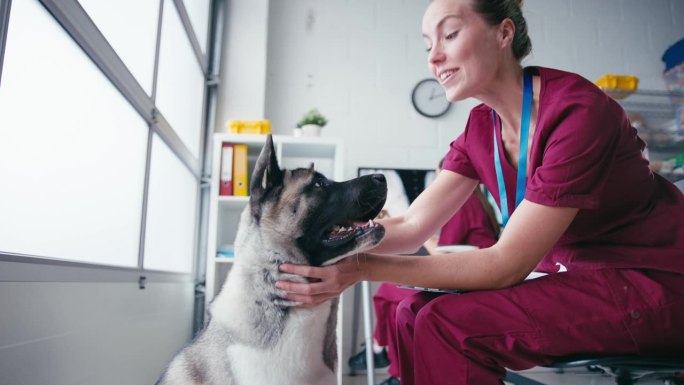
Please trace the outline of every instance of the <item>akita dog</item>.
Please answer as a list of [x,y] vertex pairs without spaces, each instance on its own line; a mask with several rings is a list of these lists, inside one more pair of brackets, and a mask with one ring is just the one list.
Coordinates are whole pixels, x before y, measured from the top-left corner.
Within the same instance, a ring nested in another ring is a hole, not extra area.
[[344,182],[333,182],[311,168],[280,170],[270,134],[255,166],[250,184],[250,202],[241,215],[235,242],[235,262],[223,287],[209,307],[209,321],[194,342],[177,354],[159,380],[157,385],[328,385],[337,383],[335,373],[337,360],[336,331],[338,300],[333,300],[312,308],[298,308],[282,297],[285,293],[275,288],[275,282],[283,278],[291,280],[303,279],[279,272],[279,265],[286,262],[319,266],[335,263],[345,257],[364,251],[378,244],[384,235],[384,228],[372,221],[384,205],[388,188],[382,174],[364,176]]

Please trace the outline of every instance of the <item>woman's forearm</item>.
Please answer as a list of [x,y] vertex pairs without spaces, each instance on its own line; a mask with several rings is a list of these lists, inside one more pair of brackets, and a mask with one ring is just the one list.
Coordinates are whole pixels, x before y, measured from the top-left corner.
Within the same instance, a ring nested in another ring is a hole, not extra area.
[[405,255],[387,255],[367,254],[362,260],[362,273],[363,279],[371,281],[390,282],[401,284],[448,289],[477,290],[492,289],[509,286],[519,281],[521,277],[513,277],[513,271],[496,262],[499,258],[496,249],[481,249],[448,254],[447,253],[423,256]]

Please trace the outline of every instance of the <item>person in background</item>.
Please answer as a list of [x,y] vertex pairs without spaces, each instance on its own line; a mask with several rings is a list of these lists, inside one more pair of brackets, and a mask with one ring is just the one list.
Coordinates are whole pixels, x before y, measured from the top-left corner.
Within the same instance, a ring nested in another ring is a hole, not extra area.
[[[472,195],[461,208],[442,228],[440,233],[426,241],[418,254],[438,254],[437,246],[454,245],[468,245],[480,248],[491,247],[496,241],[501,229],[493,209],[481,189],[477,187]],[[376,323],[374,334],[373,349],[374,368],[381,368],[388,367],[389,377],[379,385],[400,385],[399,363],[394,343],[396,339],[396,319],[395,315],[398,304],[407,297],[416,293],[414,290],[399,288],[395,283],[381,283],[373,298]],[[366,370],[366,350],[363,349],[349,359],[348,363],[351,368],[357,370]],[[443,158],[435,172],[440,173]],[[383,219],[388,215],[379,215],[377,219]]]
[[[519,63],[532,50],[519,0],[432,0],[427,6],[422,25],[429,70],[440,82],[451,102],[473,97],[483,102],[472,109],[464,132],[452,142],[439,175],[401,216],[377,221],[385,227],[385,238],[371,251],[327,267],[281,265],[281,271],[309,278],[308,282],[277,281],[282,296],[307,308],[328,301],[359,280],[376,281],[470,291],[460,295],[422,293],[405,298],[397,309],[397,343],[402,385],[500,384],[508,369],[521,370],[575,356],[651,355],[677,357],[684,354],[684,308],[684,195],[670,182],[651,171],[642,153],[645,146],[619,104],[590,81],[577,74],[538,66],[525,68]],[[504,228],[498,241],[492,247],[446,255],[395,255],[416,250],[461,207],[480,182],[492,193],[501,211]],[[542,278],[524,280],[533,271],[547,273]]]

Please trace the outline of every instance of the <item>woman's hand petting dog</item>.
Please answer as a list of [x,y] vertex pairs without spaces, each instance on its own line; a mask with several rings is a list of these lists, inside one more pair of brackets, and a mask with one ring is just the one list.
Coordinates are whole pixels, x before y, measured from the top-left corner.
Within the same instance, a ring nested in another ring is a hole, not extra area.
[[303,283],[286,280],[280,280],[276,282],[276,288],[287,292],[286,300],[299,303],[298,307],[314,307],[339,296],[343,291],[352,285],[364,279],[366,255],[362,253],[345,258],[331,266],[318,267],[303,265],[284,264],[280,265],[280,271],[306,278],[307,282]]

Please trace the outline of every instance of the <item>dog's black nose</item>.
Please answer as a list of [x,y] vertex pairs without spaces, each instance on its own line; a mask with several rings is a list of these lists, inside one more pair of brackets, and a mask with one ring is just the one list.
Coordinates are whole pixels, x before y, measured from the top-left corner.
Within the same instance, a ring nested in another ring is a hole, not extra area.
[[380,184],[386,184],[386,179],[384,175],[382,174],[373,174],[371,177],[374,182]]

